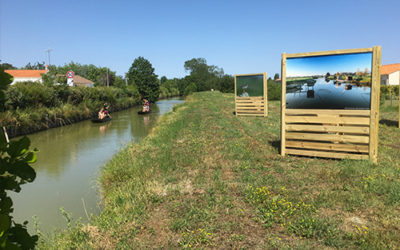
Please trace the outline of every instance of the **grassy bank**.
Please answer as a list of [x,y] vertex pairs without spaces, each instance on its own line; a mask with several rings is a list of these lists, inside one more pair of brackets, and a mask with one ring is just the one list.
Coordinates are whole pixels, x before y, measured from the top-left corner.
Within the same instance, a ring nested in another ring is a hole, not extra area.
[[269,102],[269,118],[243,117],[238,118],[232,115],[234,108],[234,95],[215,92],[202,92],[188,97],[185,104],[175,107],[174,112],[165,115],[151,134],[139,144],[132,144],[115,156],[103,169],[100,180],[103,189],[104,209],[99,216],[93,217],[90,225],[78,225],[49,239],[42,237],[40,248],[80,248],[174,248],[178,247],[255,248],[323,248],[329,247],[352,248],[400,248],[400,208],[400,130],[391,124],[397,122],[397,110],[390,109],[381,110],[385,121],[380,125],[379,165],[365,161],[315,159],[303,157],[280,157],[278,153],[279,143],[279,102]]

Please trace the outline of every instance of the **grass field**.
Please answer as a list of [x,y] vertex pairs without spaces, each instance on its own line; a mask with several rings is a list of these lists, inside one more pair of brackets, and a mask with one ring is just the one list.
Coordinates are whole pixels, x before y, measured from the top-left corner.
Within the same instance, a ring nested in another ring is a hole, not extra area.
[[397,126],[397,108],[387,108],[383,110],[379,138],[379,164],[375,165],[367,161],[336,160],[301,157],[281,157],[278,152],[280,127],[279,102],[269,102],[270,115],[266,118],[234,117],[234,95],[215,92],[202,92],[188,97],[185,104],[177,106],[174,111],[164,116],[150,136],[137,145],[133,144],[114,157],[103,169],[100,180],[103,189],[104,209],[100,216],[93,217],[90,225],[78,225],[51,237],[42,237],[40,248],[76,248],[80,249],[95,248],[229,248],[363,248],[367,249],[400,248],[400,130]]

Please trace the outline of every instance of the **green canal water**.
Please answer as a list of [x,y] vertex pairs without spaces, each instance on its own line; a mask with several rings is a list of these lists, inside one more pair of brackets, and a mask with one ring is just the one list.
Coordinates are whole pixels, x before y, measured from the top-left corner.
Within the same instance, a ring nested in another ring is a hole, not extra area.
[[85,121],[63,127],[51,129],[27,136],[31,139],[31,146],[39,149],[38,159],[34,166],[38,176],[33,183],[23,185],[20,193],[10,193],[14,202],[14,219],[21,224],[24,220],[29,220],[28,229],[33,233],[34,215],[41,231],[48,232],[55,229],[65,228],[67,224],[65,219],[60,212],[60,208],[64,208],[75,219],[82,218],[82,222],[88,221],[88,215],[100,213],[101,206],[97,179],[102,166],[130,142],[138,142],[148,135],[160,116],[172,110],[173,106],[184,101],[181,99],[159,100],[156,104],[151,105],[152,113],[145,115],[138,115],[139,106],[128,110],[112,113],[112,121],[102,124],[95,124],[90,121]]

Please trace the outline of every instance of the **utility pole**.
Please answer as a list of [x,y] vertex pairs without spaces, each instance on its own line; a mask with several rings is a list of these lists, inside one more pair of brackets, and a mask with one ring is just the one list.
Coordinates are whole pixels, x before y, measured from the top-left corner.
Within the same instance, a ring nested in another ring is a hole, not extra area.
[[109,87],[109,70],[107,67],[107,87]]
[[49,48],[46,50],[44,51],[47,52],[48,56],[48,64],[50,67],[50,52],[53,50]]

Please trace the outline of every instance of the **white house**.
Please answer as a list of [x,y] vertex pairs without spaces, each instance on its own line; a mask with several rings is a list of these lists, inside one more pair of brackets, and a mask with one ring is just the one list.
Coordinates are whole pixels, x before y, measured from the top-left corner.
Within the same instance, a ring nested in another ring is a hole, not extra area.
[[381,68],[381,85],[399,85],[400,83],[400,63],[398,63],[396,64],[382,65]]
[[31,81],[38,82],[42,82],[42,75],[47,73],[47,70],[5,70],[5,72],[9,74],[13,77],[13,81],[11,84],[11,85],[17,83],[15,82]]

